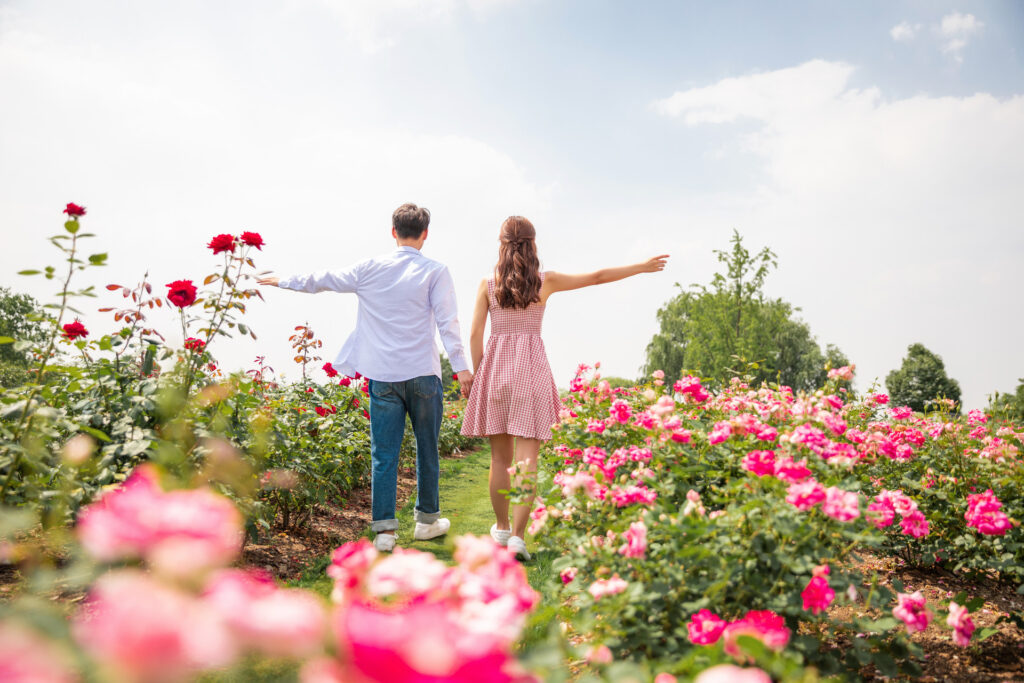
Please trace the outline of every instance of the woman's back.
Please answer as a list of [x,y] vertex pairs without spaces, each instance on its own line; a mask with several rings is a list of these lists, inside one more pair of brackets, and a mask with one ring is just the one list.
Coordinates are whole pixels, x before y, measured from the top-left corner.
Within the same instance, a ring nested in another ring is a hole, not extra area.
[[[527,334],[534,335],[541,335],[542,324],[545,306],[537,303],[531,303],[524,308],[504,308],[500,306],[495,296],[495,282],[493,278],[487,280],[491,335]],[[542,283],[545,275],[541,272],[540,276]]]

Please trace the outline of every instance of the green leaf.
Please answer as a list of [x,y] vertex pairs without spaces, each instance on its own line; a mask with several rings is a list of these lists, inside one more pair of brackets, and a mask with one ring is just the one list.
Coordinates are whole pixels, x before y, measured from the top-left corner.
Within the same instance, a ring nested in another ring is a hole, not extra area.
[[88,257],[90,264],[99,266],[100,265],[104,265],[108,257],[108,253],[96,253],[98,254],[93,254]]
[[64,222],[64,227],[67,232],[71,234],[77,233],[80,227],[80,225],[76,219],[72,219]]
[[33,269],[30,269],[26,270],[18,271],[18,274],[28,276],[32,275],[39,274],[41,271]]
[[5,344],[11,343],[15,342],[15,339],[11,337],[4,336],[0,336],[0,345]]
[[79,426],[80,430],[88,434],[101,441],[107,442],[111,442],[111,439],[103,432],[97,429],[91,427],[85,426]]
[[976,597],[966,602],[966,606],[969,612],[974,612],[983,606],[985,601],[983,597]]
[[977,643],[985,640],[995,634],[999,632],[999,629],[994,627],[985,627],[980,629],[974,639]]

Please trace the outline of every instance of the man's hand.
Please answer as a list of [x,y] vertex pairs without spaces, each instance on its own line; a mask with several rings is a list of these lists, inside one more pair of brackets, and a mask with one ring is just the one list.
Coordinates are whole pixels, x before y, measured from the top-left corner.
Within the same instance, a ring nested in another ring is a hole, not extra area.
[[469,369],[458,372],[458,380],[460,384],[461,393],[464,398],[468,398],[471,388],[473,380],[473,374]]
[[257,279],[258,285],[272,286],[276,287],[279,286],[279,278],[275,276],[268,276],[266,277],[261,277]]

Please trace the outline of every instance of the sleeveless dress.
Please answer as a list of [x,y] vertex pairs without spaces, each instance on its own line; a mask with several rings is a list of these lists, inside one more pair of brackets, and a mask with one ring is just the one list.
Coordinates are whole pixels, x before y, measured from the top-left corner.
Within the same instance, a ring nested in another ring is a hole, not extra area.
[[558,421],[562,406],[540,334],[545,306],[533,302],[525,308],[501,308],[495,297],[495,284],[493,278],[487,281],[491,334],[487,341],[481,363],[474,377],[472,389],[464,416],[461,434],[468,436],[484,436],[504,434],[543,440],[551,439],[551,426]]

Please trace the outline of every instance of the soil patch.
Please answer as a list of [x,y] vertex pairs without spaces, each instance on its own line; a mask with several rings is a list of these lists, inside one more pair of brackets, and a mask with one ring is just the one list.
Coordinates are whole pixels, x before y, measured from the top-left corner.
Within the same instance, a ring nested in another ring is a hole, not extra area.
[[[329,501],[325,504],[316,506],[308,522],[304,527],[294,530],[276,529],[263,533],[256,543],[246,543],[240,563],[244,567],[256,567],[265,569],[281,581],[298,579],[309,564],[329,554],[338,546],[362,537],[371,523],[371,502],[369,485],[353,490],[343,499]],[[397,510],[402,507],[416,489],[415,467],[400,467],[398,473]]]

